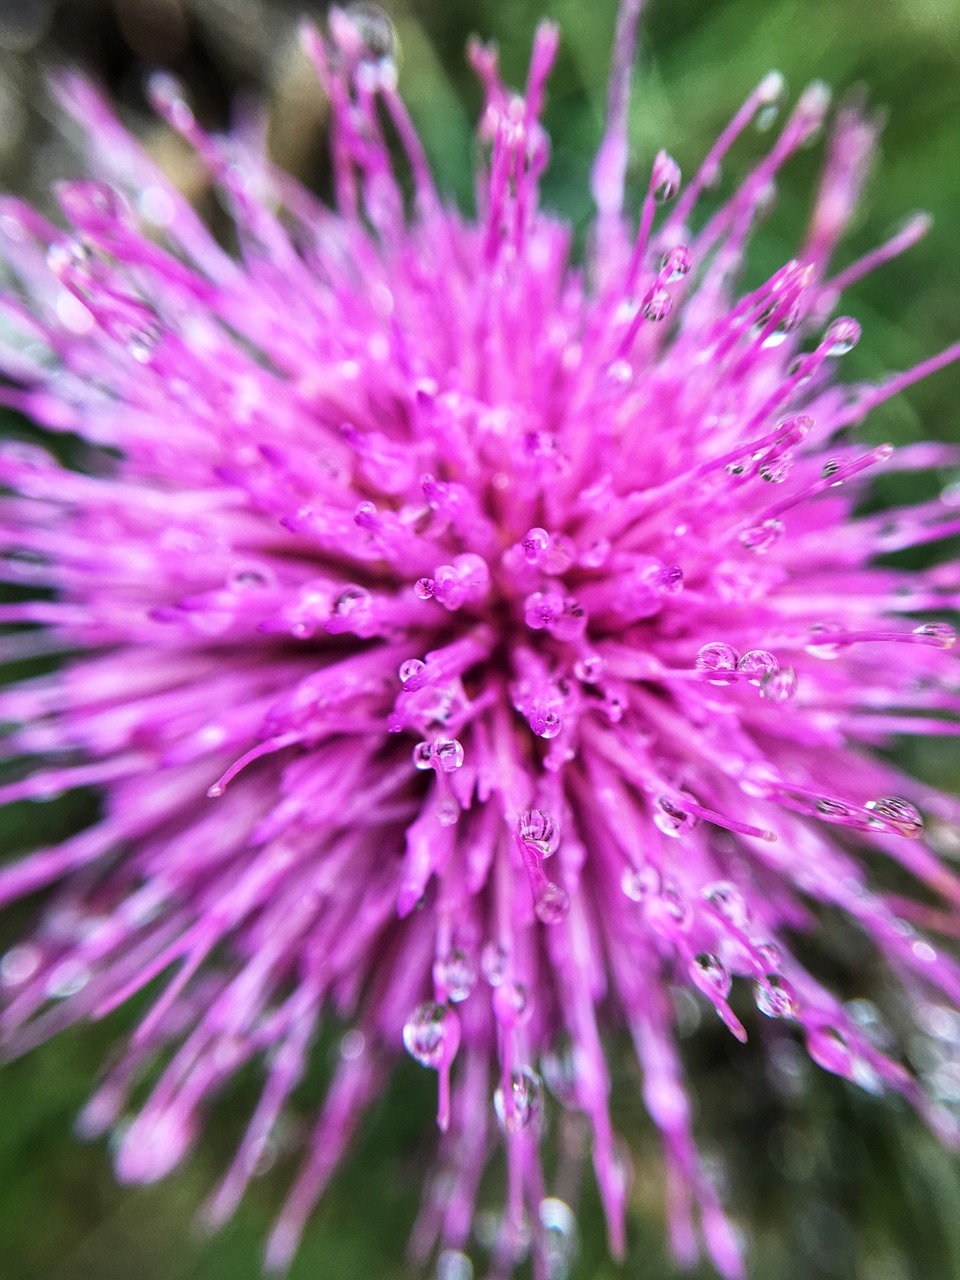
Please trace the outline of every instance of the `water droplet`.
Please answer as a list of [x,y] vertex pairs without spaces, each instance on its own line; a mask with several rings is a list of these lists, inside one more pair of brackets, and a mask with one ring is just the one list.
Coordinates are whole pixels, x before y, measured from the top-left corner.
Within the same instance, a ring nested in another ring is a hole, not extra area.
[[691,257],[689,249],[685,246],[679,245],[663,254],[660,265],[660,279],[665,283],[673,283],[685,277],[689,272],[691,265]]
[[814,421],[809,415],[801,414],[784,419],[779,425],[779,429],[782,433],[777,443],[779,447],[788,447],[797,445],[805,439],[815,425]]
[[532,1004],[525,986],[517,982],[505,980],[495,986],[492,1004],[495,1017],[503,1025],[509,1027],[521,1024],[529,1019],[532,1013]]
[[646,296],[642,304],[642,313],[648,321],[659,322],[668,316],[672,307],[672,298],[668,291],[662,288],[654,288]]
[[94,256],[90,245],[79,237],[53,242],[46,252],[46,262],[52,273],[60,279],[69,278],[74,280],[78,283],[89,282],[90,278],[89,268]]
[[42,958],[39,948],[28,943],[14,946],[0,958],[0,985],[6,988],[18,986],[29,980],[39,968]]
[[426,670],[426,663],[419,659],[413,658],[403,662],[399,668],[398,675],[401,685],[406,686],[413,680]]
[[65,999],[77,994],[85,988],[90,981],[91,973],[85,966],[75,959],[66,959],[59,964],[49,973],[45,986],[45,995],[51,999]]
[[828,622],[814,623],[808,628],[811,639],[804,647],[808,654],[822,660],[833,660],[839,656],[842,646],[829,640],[830,635],[842,635],[843,629],[839,624]]
[[887,797],[866,802],[865,808],[875,815],[869,825],[886,831],[892,828],[899,834],[914,836],[919,836],[923,829],[923,819],[918,809],[908,801],[895,797]]
[[547,531],[539,527],[535,527],[530,529],[524,537],[521,543],[526,561],[531,564],[536,564],[544,551],[548,548],[550,540]]
[[148,98],[155,111],[179,130],[192,127],[194,120],[193,113],[186,99],[184,86],[177,77],[166,71],[153,71],[148,78],[146,88]]
[[426,1002],[419,1005],[412,1013],[403,1027],[403,1043],[408,1053],[421,1065],[437,1068],[452,1060],[459,1043],[460,1032],[458,1016],[446,1006],[435,1002]]
[[795,1018],[799,1010],[799,1001],[793,986],[779,974],[767,974],[765,981],[754,983],[754,990],[757,1007],[765,1016],[772,1018]]
[[436,1269],[436,1280],[473,1280],[474,1274],[473,1264],[468,1256],[459,1250],[445,1249],[438,1255]]
[[730,683],[738,667],[739,655],[731,646],[721,642],[713,642],[700,647],[694,664],[697,671],[710,673],[710,684],[722,685]]
[[251,591],[262,590],[274,584],[274,578],[269,570],[256,565],[240,565],[231,572],[227,580],[228,587],[241,591]]
[[848,353],[859,341],[861,334],[861,325],[851,317],[839,317],[831,323],[825,331],[823,340],[827,347],[826,355],[830,357],[839,357]]
[[610,555],[611,545],[607,538],[598,538],[583,550],[579,558],[579,563],[586,568],[594,569],[603,567]]
[[739,539],[744,548],[756,554],[765,554],[780,538],[784,532],[783,522],[777,518],[770,518],[741,532]]
[[362,1057],[366,1048],[366,1038],[362,1032],[354,1027],[345,1032],[340,1041],[339,1050],[341,1058],[347,1061],[356,1061]]
[[435,580],[426,576],[417,580],[413,589],[415,594],[419,599],[424,601],[432,599],[435,593]]
[[485,944],[482,950],[480,964],[482,976],[491,987],[499,987],[506,976],[509,960],[507,948],[502,944],[491,941]]
[[818,816],[826,820],[843,824],[855,818],[855,810],[843,801],[827,797],[822,797],[816,801],[815,810]]
[[421,741],[413,748],[412,757],[414,765],[417,769],[423,771],[433,768],[433,746],[431,742],[425,741]]
[[642,903],[659,892],[661,885],[661,878],[657,869],[650,864],[645,864],[639,868],[628,866],[624,868],[621,877],[621,888],[625,895],[634,902]]
[[776,457],[762,462],[758,468],[758,473],[765,482],[779,484],[785,482],[789,475],[793,465],[793,454],[789,451],[783,451]]
[[433,755],[442,771],[447,773],[455,771],[462,766],[464,759],[464,750],[462,745],[457,739],[437,738],[432,746]]
[[438,823],[442,826],[446,827],[454,825],[458,821],[460,814],[460,809],[456,800],[451,795],[441,799],[436,805],[435,812]]
[[729,921],[737,930],[743,930],[748,923],[749,913],[743,894],[734,884],[728,881],[718,881],[704,887],[701,891],[703,899],[720,915]]
[[360,586],[347,586],[339,595],[333,603],[333,613],[339,617],[350,617],[362,611],[369,603],[371,599],[370,592]]
[[[776,301],[757,318],[755,330],[764,333],[761,344],[762,349],[773,349],[782,345],[790,334],[797,328],[801,318],[801,309],[798,301],[786,306],[782,301]],[[775,317],[772,328],[767,328]]]
[[765,132],[769,130],[776,121],[779,111],[778,105],[774,103],[767,103],[759,109],[755,118],[755,125],[758,131]]
[[645,907],[652,923],[664,922],[671,928],[683,931],[689,929],[693,921],[694,915],[692,906],[675,881],[671,880],[664,880],[659,893],[650,897]]
[[663,834],[671,837],[678,838],[684,830],[692,829],[696,824],[697,820],[677,803],[666,796],[662,795],[655,799],[652,816],[654,823]]
[[780,670],[780,663],[773,654],[766,650],[758,649],[749,651],[742,656],[737,665],[737,670],[748,676],[751,684],[760,685],[764,677],[775,674]]
[[543,1200],[539,1207],[539,1216],[544,1235],[543,1245],[546,1256],[548,1280],[568,1280],[576,1251],[577,1239],[576,1219],[570,1207],[564,1201],[551,1197]]
[[841,1032],[830,1026],[811,1027],[807,1032],[806,1037],[807,1049],[810,1057],[815,1063],[829,1072],[843,1076],[849,1076],[851,1068],[851,1055],[847,1040]]
[[632,366],[626,359],[619,358],[604,366],[603,375],[607,381],[617,387],[626,387],[632,383],[634,374]]
[[603,660],[598,654],[589,653],[581,656],[574,664],[574,674],[579,681],[588,684],[593,684],[598,682],[602,674],[604,665]]
[[956,642],[956,630],[948,624],[943,622],[928,622],[915,628],[913,634],[931,639],[936,643],[932,646],[946,650],[952,648]]
[[717,997],[724,999],[728,996],[732,985],[732,977],[728,968],[718,956],[709,952],[702,952],[696,955],[690,966],[690,972],[694,984],[710,998]]
[[446,992],[447,999],[453,1003],[460,1003],[468,998],[475,986],[478,978],[478,970],[476,961],[471,953],[461,948],[456,948],[435,960],[433,968],[434,979]]
[[775,972],[779,970],[782,964],[782,953],[780,947],[773,941],[768,939],[762,940],[754,939],[752,944],[758,959],[767,972]]
[[654,200],[658,203],[665,203],[675,198],[681,185],[681,171],[676,161],[664,151],[659,151],[655,158],[652,174],[651,188]]
[[798,678],[795,670],[792,666],[788,666],[764,676],[760,682],[761,697],[768,701],[776,703],[781,703],[789,700],[796,694],[798,686]]
[[71,222],[81,225],[86,222],[98,224],[123,220],[128,212],[126,202],[120,192],[108,183],[96,180],[72,180],[56,183],[56,194],[62,209]]
[[544,810],[534,809],[521,813],[518,826],[520,838],[525,844],[535,849],[544,857],[552,855],[560,845],[560,829],[557,820]]
[[163,335],[163,331],[158,321],[146,319],[134,321],[123,318],[112,318],[107,322],[107,326],[112,335],[138,363],[146,365],[151,362]]
[[536,898],[534,908],[536,916],[543,924],[548,925],[559,923],[569,915],[570,907],[570,899],[565,889],[553,882],[548,882]]
[[511,1133],[538,1123],[542,1110],[542,1084],[538,1076],[528,1067],[520,1067],[511,1071],[506,1091],[500,1084],[494,1093],[494,1106],[497,1117],[506,1132]]
[[[821,467],[821,477],[824,479],[830,479],[838,474],[842,468],[842,464],[840,460],[836,459],[830,459]],[[836,483],[842,483],[842,480]]]

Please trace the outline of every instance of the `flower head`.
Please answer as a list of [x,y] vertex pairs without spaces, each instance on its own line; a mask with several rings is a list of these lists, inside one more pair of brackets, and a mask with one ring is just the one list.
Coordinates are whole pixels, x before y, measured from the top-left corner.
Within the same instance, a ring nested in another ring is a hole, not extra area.
[[[875,863],[899,865],[956,911],[960,885],[936,854],[960,807],[874,753],[898,734],[955,734],[960,696],[948,613],[960,599],[957,563],[907,571],[883,557],[960,531],[956,493],[879,514],[862,504],[874,475],[956,463],[948,446],[866,447],[854,431],[874,406],[960,354],[957,347],[879,385],[843,386],[835,374],[861,329],[837,309],[842,288],[919,237],[920,218],[871,255],[832,275],[829,261],[857,199],[876,129],[852,107],[837,117],[807,236],[796,257],[752,290],[739,284],[752,226],[768,205],[779,168],[823,125],[829,98],[820,84],[804,91],[766,155],[706,220],[697,201],[744,128],[783,96],[779,76],[763,79],[686,185],[669,154],[655,156],[638,216],[624,210],[627,93],[638,4],[622,5],[605,133],[592,178],[598,214],[585,264],[573,261],[571,228],[540,208],[537,186],[550,152],[540,113],[558,32],[540,27],[522,94],[504,86],[492,48],[469,50],[485,91],[475,219],[442,203],[397,90],[389,27],[368,7],[331,13],[329,37],[304,36],[331,103],[335,207],[325,207],[269,164],[245,136],[209,137],[169,76],[152,80],[153,104],[205,163],[233,219],[238,252],[227,252],[86,83],[62,76],[59,97],[85,127],[96,178],[59,186],[66,233],[12,198],[0,208],[0,234],[14,283],[4,297],[3,401],[85,444],[81,466],[17,443],[0,452],[6,575],[46,594],[2,607],[7,654],[60,648],[71,655],[58,671],[0,695],[9,752],[46,761],[2,790],[5,801],[99,786],[104,810],[92,827],[0,870],[0,902],[56,885],[34,937],[3,957],[4,1036],[18,1052],[70,1020],[100,1016],[156,981],[146,1011],[81,1118],[88,1134],[122,1127],[115,1160],[122,1180],[145,1183],[169,1173],[195,1140],[207,1100],[250,1059],[263,1063],[264,1090],[231,1167],[206,1208],[212,1223],[232,1213],[304,1070],[322,1018],[346,1024],[339,1066],[268,1248],[269,1265],[283,1268],[363,1109],[402,1049],[437,1074],[443,1167],[414,1236],[417,1254],[467,1249],[476,1189],[496,1141],[507,1146],[507,1202],[492,1253],[508,1271],[531,1235],[539,1275],[560,1231],[538,1153],[544,1112],[559,1104],[585,1113],[613,1251],[623,1252],[627,1178],[609,1115],[603,1029],[626,1026],[636,1045],[646,1105],[664,1141],[673,1247],[687,1261],[702,1241],[724,1275],[741,1274],[740,1248],[696,1151],[669,990],[693,987],[741,1040],[760,1014],[794,1026],[817,1063],[870,1088],[902,1092],[945,1137],[958,1134],[949,1099],[880,1048],[791,948],[825,903],[853,919],[918,1003],[960,1002],[960,969],[914,927],[941,914],[875,886]],[[133,1116],[128,1099],[145,1077],[153,1089]]]

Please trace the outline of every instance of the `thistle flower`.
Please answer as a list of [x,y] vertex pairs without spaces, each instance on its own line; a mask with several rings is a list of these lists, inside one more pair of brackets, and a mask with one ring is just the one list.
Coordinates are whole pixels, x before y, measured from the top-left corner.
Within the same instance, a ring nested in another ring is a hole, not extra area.
[[878,514],[862,504],[874,475],[955,464],[949,446],[865,447],[854,431],[875,406],[960,355],[958,346],[878,385],[842,385],[836,365],[861,332],[837,307],[844,288],[922,235],[922,217],[867,257],[832,274],[830,259],[858,198],[876,127],[852,107],[836,118],[806,240],[794,258],[753,290],[739,286],[753,224],[769,203],[778,170],[824,123],[828,94],[811,85],[745,181],[704,219],[698,200],[741,132],[783,97],[779,76],[763,79],[686,185],[669,154],[656,154],[638,216],[624,209],[627,99],[638,3],[626,0],[618,24],[606,130],[592,176],[597,215],[585,264],[573,262],[571,228],[539,207],[538,184],[550,150],[540,119],[557,30],[539,27],[523,93],[504,87],[493,48],[469,49],[485,91],[475,219],[442,203],[398,91],[387,26],[368,8],[331,12],[329,36],[304,35],[331,104],[335,207],[325,207],[268,163],[249,136],[209,137],[170,78],[152,80],[155,109],[194,147],[231,212],[239,252],[228,253],[84,81],[62,75],[58,96],[86,131],[95,178],[58,187],[66,233],[13,198],[0,208],[0,232],[13,283],[3,298],[2,402],[86,443],[82,467],[17,442],[0,454],[5,576],[44,593],[2,607],[4,657],[61,649],[63,666],[0,695],[9,755],[44,761],[1,792],[5,802],[98,786],[104,810],[90,828],[0,870],[0,902],[52,888],[35,935],[2,958],[7,1051],[21,1052],[72,1020],[101,1016],[148,988],[146,1011],[80,1119],[87,1135],[116,1130],[118,1177],[146,1183],[167,1175],[194,1143],[207,1101],[248,1061],[261,1062],[265,1086],[235,1158],[205,1209],[211,1224],[229,1217],[276,1130],[324,1018],[347,1026],[336,1074],[267,1249],[268,1266],[283,1269],[364,1108],[402,1048],[437,1075],[442,1166],[413,1237],[418,1259],[439,1246],[447,1273],[465,1261],[477,1188],[493,1149],[506,1145],[507,1202],[492,1248],[495,1272],[508,1273],[530,1239],[536,1276],[554,1275],[570,1231],[569,1209],[550,1197],[539,1154],[545,1111],[557,1105],[585,1113],[612,1251],[624,1253],[627,1176],[609,1114],[604,1029],[626,1027],[636,1044],[646,1106],[663,1139],[672,1247],[688,1263],[702,1242],[724,1276],[742,1275],[739,1244],[698,1156],[677,1045],[672,986],[694,987],[740,1040],[765,1016],[793,1027],[819,1065],[872,1089],[902,1093],[947,1140],[958,1137],[956,1097],[882,1050],[791,949],[826,904],[855,921],[921,1010],[960,1002],[960,969],[919,931],[945,914],[876,886],[880,863],[904,869],[955,914],[960,884],[938,857],[960,807],[875,752],[901,734],[955,735],[960,694],[946,614],[960,599],[960,565],[904,570],[883,558],[960,532],[957,493]]

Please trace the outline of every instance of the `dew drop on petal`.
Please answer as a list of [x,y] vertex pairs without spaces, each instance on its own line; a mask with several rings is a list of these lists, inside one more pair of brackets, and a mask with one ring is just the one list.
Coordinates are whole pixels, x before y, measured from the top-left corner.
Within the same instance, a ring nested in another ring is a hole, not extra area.
[[570,907],[570,900],[566,890],[556,883],[548,882],[536,898],[534,906],[535,913],[540,922],[546,925],[558,924],[569,915]]
[[681,171],[676,161],[664,151],[659,151],[656,156],[653,167],[651,187],[654,199],[658,203],[665,203],[675,198],[680,188],[681,182]]
[[526,561],[531,564],[536,564],[542,553],[548,548],[550,539],[547,531],[539,527],[533,527],[526,533],[521,543]]
[[45,983],[45,995],[51,999],[66,999],[77,994],[87,986],[91,977],[89,969],[76,959],[65,959],[51,970]]
[[425,601],[434,598],[435,590],[435,582],[433,578],[426,577],[422,577],[415,582],[413,590],[418,599]]
[[724,999],[729,995],[732,983],[732,979],[729,969],[715,953],[701,952],[695,956],[690,966],[691,977],[696,986],[710,998],[717,997]]
[[662,795],[655,799],[652,815],[654,823],[663,834],[677,839],[684,830],[690,829],[696,825],[696,820],[692,814],[685,810],[676,802],[666,796]]
[[438,985],[445,989],[447,999],[453,1003],[459,1003],[467,999],[473,990],[478,979],[478,969],[476,960],[469,952],[461,948],[455,948],[443,956],[436,959],[433,968],[434,979]]
[[437,1257],[436,1272],[436,1280],[474,1280],[474,1269],[470,1258],[460,1250],[450,1249],[443,1249]]
[[52,242],[46,252],[46,261],[50,271],[60,279],[69,278],[75,280],[82,279],[94,256],[90,245],[84,240],[78,237]]
[[630,866],[625,867],[621,876],[621,887],[623,892],[630,900],[640,903],[647,901],[651,896],[659,892],[661,885],[661,878],[657,869],[648,863],[638,868]]
[[438,823],[442,826],[447,827],[455,825],[460,815],[460,808],[456,800],[450,795],[440,800],[436,806],[435,813]]
[[763,554],[770,550],[782,536],[784,532],[783,522],[777,518],[771,518],[742,531],[739,536],[740,543],[745,549],[756,554]]
[[408,1053],[421,1065],[436,1068],[451,1060],[459,1043],[459,1021],[456,1014],[446,1006],[435,1002],[423,1002],[413,1011],[403,1027],[403,1043]]
[[831,635],[838,636],[842,635],[843,629],[839,624],[830,622],[813,623],[808,629],[810,638],[804,647],[807,653],[821,660],[832,660],[837,658],[841,651],[841,645],[828,639]]
[[642,313],[647,320],[654,322],[662,321],[668,316],[672,307],[672,299],[670,293],[664,288],[655,288],[646,295],[642,304]]
[[42,958],[40,950],[32,944],[27,943],[13,946],[0,959],[0,986],[10,988],[18,986],[29,980],[39,968]]
[[481,972],[485,980],[490,986],[495,988],[500,986],[506,975],[509,962],[509,955],[505,945],[491,941],[485,944],[481,952],[480,964]]
[[782,703],[789,700],[796,694],[798,686],[798,678],[794,667],[788,666],[766,675],[760,680],[760,689],[761,697],[768,701],[775,703]]
[[865,808],[875,814],[870,826],[888,830],[892,828],[900,834],[919,836],[923,829],[923,819],[918,809],[908,801],[897,797],[886,797],[866,802]]
[[548,1280],[568,1280],[577,1248],[577,1226],[575,1217],[570,1207],[565,1201],[551,1197],[541,1201],[538,1212],[544,1237],[543,1242],[547,1263]]
[[414,746],[412,753],[412,757],[414,765],[418,770],[430,770],[433,766],[433,744],[427,741],[421,741]]
[[628,386],[632,383],[634,375],[633,368],[629,362],[621,357],[612,361],[603,368],[603,375],[606,381],[613,386],[623,388]]
[[591,653],[585,653],[574,663],[574,676],[584,684],[593,684],[598,682],[602,674],[604,665],[603,660],[599,655]]
[[522,1024],[528,1020],[532,1013],[533,1006],[525,986],[519,982],[504,980],[495,986],[492,1005],[495,1016],[502,1026],[510,1027]]
[[727,920],[736,928],[742,930],[748,922],[749,912],[744,896],[734,884],[728,881],[719,881],[707,885],[701,891],[702,897],[716,912]]
[[779,484],[784,482],[788,477],[793,465],[793,456],[789,451],[785,451],[775,458],[761,463],[758,468],[758,473],[765,482]]
[[783,419],[778,428],[782,433],[777,444],[781,447],[787,447],[799,444],[805,439],[815,425],[814,421],[809,415],[802,414]]
[[678,281],[687,275],[691,266],[691,257],[689,249],[682,245],[678,245],[663,254],[660,265],[660,277],[663,282],[670,283]]
[[358,614],[371,600],[370,592],[360,586],[348,586],[338,595],[333,604],[333,613],[338,617],[348,617]]
[[557,820],[546,811],[538,809],[521,812],[518,825],[520,839],[545,857],[552,855],[560,845],[560,829]]
[[502,1084],[497,1087],[494,1096],[494,1108],[500,1124],[507,1133],[528,1128],[539,1122],[543,1103],[543,1090],[541,1080],[530,1067],[519,1067],[511,1071],[506,1090]]
[[712,642],[701,647],[697,654],[694,665],[696,670],[710,675],[710,683],[720,685],[730,683],[738,667],[739,655],[730,645],[722,642]]
[[403,662],[399,668],[398,675],[401,685],[406,686],[413,680],[426,670],[426,663],[419,659],[413,658]]
[[756,953],[757,958],[763,966],[766,972],[775,972],[779,970],[783,961],[782,953],[778,945],[771,940],[764,939],[762,940],[753,940],[752,945]]
[[442,771],[447,773],[452,772],[460,768],[464,760],[464,750],[462,745],[457,739],[443,738],[437,738],[433,744],[432,753]]
[[848,1076],[851,1068],[851,1053],[846,1039],[840,1031],[828,1026],[811,1027],[807,1032],[806,1037],[807,1050],[811,1059],[818,1065],[829,1072],[843,1076]]
[[791,984],[779,974],[767,974],[765,981],[754,983],[754,990],[757,1007],[765,1016],[772,1018],[794,1018],[799,1010],[799,1002],[795,991]]
[[646,905],[647,914],[653,923],[661,922],[670,928],[682,931],[688,930],[693,922],[693,907],[674,880],[664,880],[659,892],[648,899]]
[[162,336],[162,330],[158,322],[146,322],[141,324],[125,324],[117,327],[117,333],[128,353],[140,364],[150,364]]
[[848,353],[859,341],[861,334],[861,325],[851,317],[839,317],[830,324],[825,332],[823,341],[827,348],[826,354],[831,357],[839,357]]
[[775,674],[781,669],[778,659],[769,651],[758,649],[749,651],[742,656],[737,664],[737,671],[749,677],[750,683],[759,685],[764,677]]
[[951,625],[943,622],[928,622],[915,628],[913,634],[930,639],[934,642],[934,646],[945,650],[953,647],[956,642],[956,631]]

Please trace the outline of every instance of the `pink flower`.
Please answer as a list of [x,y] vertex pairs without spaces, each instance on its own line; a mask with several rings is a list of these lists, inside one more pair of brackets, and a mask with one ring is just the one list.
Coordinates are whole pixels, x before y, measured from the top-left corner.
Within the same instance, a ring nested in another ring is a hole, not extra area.
[[[413,1238],[419,1259],[440,1247],[449,1272],[468,1248],[477,1186],[496,1142],[506,1144],[507,1202],[492,1250],[495,1273],[509,1272],[530,1233],[537,1277],[572,1229],[545,1180],[538,1151],[544,1111],[560,1105],[586,1114],[612,1251],[624,1252],[627,1175],[609,1115],[604,1029],[626,1026],[636,1045],[646,1105],[664,1140],[672,1245],[685,1263],[704,1245],[724,1276],[742,1275],[739,1244],[696,1153],[670,987],[694,987],[741,1040],[763,1015],[789,1023],[819,1065],[867,1086],[903,1093],[947,1139],[958,1137],[956,1099],[882,1050],[790,949],[828,904],[856,922],[920,1010],[960,1003],[960,968],[919,930],[945,914],[875,887],[874,866],[891,860],[937,896],[955,921],[960,884],[937,854],[956,834],[960,807],[874,752],[901,734],[956,735],[960,688],[947,614],[960,600],[960,564],[894,568],[883,557],[960,532],[958,493],[877,514],[862,505],[874,475],[956,464],[956,448],[865,446],[854,431],[874,406],[960,355],[958,346],[878,385],[842,385],[836,363],[861,332],[838,308],[842,288],[915,241],[924,219],[837,274],[829,263],[857,199],[876,130],[853,108],[838,114],[806,239],[794,258],[754,290],[738,285],[753,223],[769,203],[778,169],[822,126],[829,99],[819,83],[803,92],[766,155],[709,218],[697,201],[745,127],[782,97],[779,76],[761,81],[688,183],[661,151],[638,214],[623,209],[628,84],[638,3],[621,10],[606,131],[593,174],[597,215],[586,263],[571,260],[571,228],[540,208],[537,186],[550,152],[539,117],[558,32],[540,26],[523,94],[504,87],[492,48],[469,51],[485,90],[476,220],[443,205],[396,87],[388,30],[368,10],[331,12],[329,40],[305,36],[331,102],[336,208],[326,208],[266,162],[248,137],[208,137],[169,78],[153,80],[155,107],[202,158],[232,215],[240,253],[227,253],[85,82],[62,76],[59,97],[86,129],[95,178],[59,186],[67,233],[12,198],[0,208],[3,248],[16,283],[3,299],[2,401],[85,443],[76,466],[36,447],[7,443],[0,460],[5,575],[44,594],[2,607],[4,656],[59,649],[71,655],[58,671],[2,694],[8,753],[43,759],[3,800],[100,787],[104,810],[93,826],[0,871],[0,902],[53,887],[35,935],[2,958],[5,1041],[18,1053],[72,1020],[101,1016],[158,979],[148,1008],[81,1118],[90,1135],[119,1127],[117,1173],[130,1182],[165,1176],[194,1143],[208,1099],[249,1060],[263,1064],[263,1095],[207,1215],[216,1224],[231,1213],[271,1140],[324,1017],[345,1025],[340,1064],[267,1250],[268,1265],[283,1269],[360,1116],[402,1048],[438,1075],[441,1170]],[[130,1092],[148,1071],[157,1082],[139,1112],[128,1116]],[[407,154],[398,180],[385,126]]]

